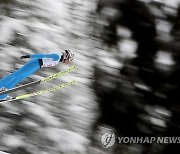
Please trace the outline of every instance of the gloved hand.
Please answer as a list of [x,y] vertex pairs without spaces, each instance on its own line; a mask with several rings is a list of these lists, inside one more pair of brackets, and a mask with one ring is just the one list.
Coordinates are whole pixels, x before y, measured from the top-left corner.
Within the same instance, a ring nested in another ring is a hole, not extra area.
[[20,59],[29,58],[30,58],[30,55],[23,55],[25,56],[21,56]]

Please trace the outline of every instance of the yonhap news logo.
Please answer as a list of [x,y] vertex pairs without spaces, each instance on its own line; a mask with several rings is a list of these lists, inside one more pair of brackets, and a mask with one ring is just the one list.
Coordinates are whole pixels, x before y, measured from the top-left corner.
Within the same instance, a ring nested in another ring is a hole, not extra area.
[[109,132],[104,134],[103,134],[101,138],[101,142],[104,148],[108,148],[114,145],[115,144],[115,140],[116,140],[114,132]]
[[108,148],[112,147],[115,143],[116,141],[120,144],[130,144],[128,143],[133,144],[133,143],[136,144],[150,144],[154,143],[161,144],[175,144],[180,143],[180,137],[117,137],[117,141],[116,138],[115,133],[113,132],[106,132],[108,133],[104,133],[101,138],[101,141],[103,148]]

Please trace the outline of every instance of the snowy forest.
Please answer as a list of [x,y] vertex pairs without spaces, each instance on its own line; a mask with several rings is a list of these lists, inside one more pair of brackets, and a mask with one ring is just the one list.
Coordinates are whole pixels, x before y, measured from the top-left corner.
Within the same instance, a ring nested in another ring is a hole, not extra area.
[[73,65],[77,66],[75,70],[49,82],[43,84],[25,88],[12,93],[12,97],[52,87],[75,79],[78,83],[49,93],[11,102],[0,104],[0,154],[136,154],[160,154],[179,153],[179,144],[119,144],[117,141],[111,148],[103,148],[101,141],[101,136],[108,131],[113,132],[118,136],[135,137],[139,136],[144,137],[180,137],[180,77],[180,37],[180,0],[0,0],[0,79],[18,69],[26,63],[29,59],[20,59],[21,56],[36,53],[57,53],[61,54],[65,49],[69,49],[73,51],[75,55],[74,61],[68,65],[62,64],[49,68],[42,68],[17,85],[21,85],[38,80],[58,72],[64,70]]

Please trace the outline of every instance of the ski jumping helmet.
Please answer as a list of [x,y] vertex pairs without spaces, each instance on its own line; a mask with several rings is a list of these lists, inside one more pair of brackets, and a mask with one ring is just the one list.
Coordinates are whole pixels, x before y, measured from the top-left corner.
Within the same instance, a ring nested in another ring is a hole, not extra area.
[[63,52],[64,59],[66,59],[70,61],[72,61],[74,58],[74,53],[73,52],[69,50],[65,50],[64,54]]

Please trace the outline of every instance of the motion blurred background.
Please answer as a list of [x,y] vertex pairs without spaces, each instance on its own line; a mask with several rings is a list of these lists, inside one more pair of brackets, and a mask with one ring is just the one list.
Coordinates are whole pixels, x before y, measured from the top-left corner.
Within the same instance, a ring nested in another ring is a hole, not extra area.
[[[25,89],[12,94],[14,96],[25,93],[34,92],[35,90],[47,88],[74,79],[79,80],[76,84],[66,88],[45,95],[28,98],[28,99],[0,105],[0,149],[1,153],[22,154],[126,154],[160,154],[179,153],[178,144],[117,144],[107,149],[103,148],[100,141],[101,137],[105,132],[112,131],[119,136],[180,136],[180,62],[180,25],[180,0],[67,0],[0,0],[0,77],[2,78],[20,67],[27,61],[18,59],[23,55],[35,53],[61,53],[65,49],[70,49],[74,51],[75,55],[75,59],[72,65],[77,65],[76,70],[54,81],[32,88]],[[56,67],[42,69],[21,83],[21,84],[40,79],[56,72],[67,68],[69,66],[61,64]]]

